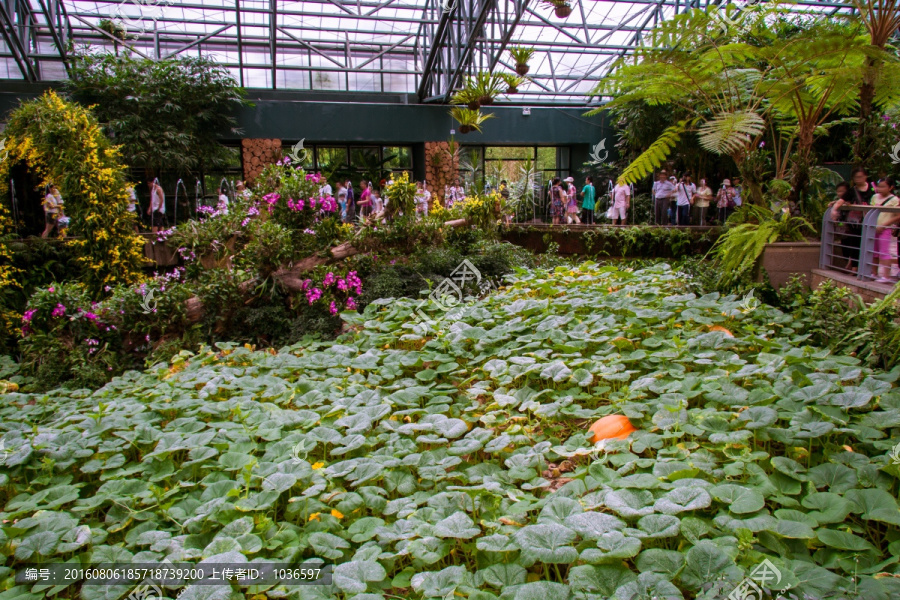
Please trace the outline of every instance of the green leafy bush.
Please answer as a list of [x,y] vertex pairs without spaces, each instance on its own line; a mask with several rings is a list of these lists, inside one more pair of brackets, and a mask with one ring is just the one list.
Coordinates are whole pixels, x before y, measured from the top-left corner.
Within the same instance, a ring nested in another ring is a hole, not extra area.
[[[5,395],[0,416],[5,461],[2,466],[7,563],[143,561],[292,562],[319,559],[336,565],[331,586],[269,586],[267,595],[325,598],[365,594],[425,598],[650,598],[711,600],[728,596],[766,559],[779,573],[777,589],[794,598],[888,600],[900,594],[896,562],[900,532],[895,442],[900,434],[898,374],[870,370],[858,360],[806,345],[792,317],[764,305],[748,312],[736,296],[689,294],[682,276],[664,265],[629,271],[588,263],[580,267],[519,273],[504,290],[452,315],[439,330],[413,325],[417,298],[371,303],[362,315],[344,314],[350,332],[334,342],[305,341],[281,351],[257,351],[227,343],[176,356],[170,364],[117,378],[101,390]],[[609,414],[625,415],[636,429],[625,439],[590,443],[587,425]],[[226,584],[187,587],[182,597],[252,595],[257,589]],[[31,598],[41,593],[33,584],[10,584],[9,597]],[[75,585],[61,593],[77,598],[91,587]],[[163,586],[171,598],[178,586]]]

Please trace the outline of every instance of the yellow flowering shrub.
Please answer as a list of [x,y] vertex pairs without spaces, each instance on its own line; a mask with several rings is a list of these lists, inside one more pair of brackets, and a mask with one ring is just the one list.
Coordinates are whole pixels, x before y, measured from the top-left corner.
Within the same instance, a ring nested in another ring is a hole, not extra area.
[[94,295],[99,295],[105,286],[134,283],[143,278],[140,269],[143,262],[143,239],[134,233],[135,216],[127,211],[128,199],[125,170],[117,147],[112,145],[89,110],[61,98],[51,90],[36,100],[23,103],[11,113],[6,130],[5,154],[0,164],[0,193],[5,193],[10,167],[24,161],[43,184],[56,183],[65,201],[66,214],[70,217],[69,235],[80,238],[71,241],[84,273],[84,282]]
[[13,303],[7,296],[13,294],[16,290],[21,289],[21,285],[16,278],[19,273],[19,269],[15,268],[12,264],[11,252],[6,243],[13,235],[13,223],[6,208],[0,203],[0,347],[4,346],[2,341],[21,334],[21,321],[22,315],[16,311],[9,308]]
[[467,218],[470,225],[473,225],[490,237],[494,236],[497,231],[497,220],[502,209],[503,199],[499,192],[494,191],[488,194],[478,194],[467,197],[455,203],[453,208],[454,212],[459,211],[463,217]]

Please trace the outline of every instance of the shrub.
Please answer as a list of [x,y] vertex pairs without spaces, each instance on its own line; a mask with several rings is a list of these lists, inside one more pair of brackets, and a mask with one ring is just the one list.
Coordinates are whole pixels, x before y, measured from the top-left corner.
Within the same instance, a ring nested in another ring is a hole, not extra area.
[[70,234],[82,237],[68,241],[82,271],[82,280],[93,297],[100,297],[105,286],[134,283],[141,278],[144,241],[134,233],[135,218],[127,209],[129,201],[124,167],[118,151],[103,134],[95,117],[87,110],[49,91],[37,99],[23,103],[11,113],[5,130],[7,157],[0,161],[0,193],[5,192],[10,168],[20,161],[25,163],[44,185],[57,184],[65,201],[65,213],[71,217]]

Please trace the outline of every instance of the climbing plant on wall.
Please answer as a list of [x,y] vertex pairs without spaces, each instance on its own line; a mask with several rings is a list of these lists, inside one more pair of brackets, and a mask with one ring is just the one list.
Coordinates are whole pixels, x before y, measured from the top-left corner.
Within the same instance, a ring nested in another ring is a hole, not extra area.
[[65,202],[65,211],[71,220],[69,234],[77,238],[70,240],[83,272],[84,283],[94,295],[99,295],[105,286],[133,283],[141,278],[143,240],[134,233],[135,217],[127,211],[128,197],[125,170],[118,151],[103,134],[95,117],[85,108],[67,101],[50,91],[39,98],[22,104],[10,114],[6,130],[5,153],[0,160],[0,193],[6,193],[5,184],[11,166],[23,161],[45,186],[52,182],[58,186]]

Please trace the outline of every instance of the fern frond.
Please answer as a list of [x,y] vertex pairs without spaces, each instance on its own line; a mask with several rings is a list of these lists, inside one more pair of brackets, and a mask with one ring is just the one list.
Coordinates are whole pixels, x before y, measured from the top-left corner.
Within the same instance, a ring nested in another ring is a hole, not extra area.
[[717,154],[731,154],[744,149],[753,137],[761,134],[765,128],[765,120],[753,111],[738,111],[719,114],[701,125],[698,131],[699,140],[702,147]]
[[622,171],[621,179],[626,183],[634,183],[652,172],[662,164],[680,139],[681,134],[694,124],[694,120],[683,120],[669,127],[651,144],[649,148],[640,155]]

